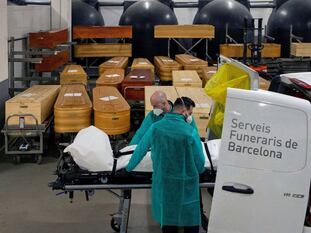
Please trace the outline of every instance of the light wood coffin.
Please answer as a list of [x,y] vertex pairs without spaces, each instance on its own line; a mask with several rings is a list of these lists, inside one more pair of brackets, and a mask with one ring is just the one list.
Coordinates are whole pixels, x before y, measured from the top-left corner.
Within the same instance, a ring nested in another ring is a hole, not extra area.
[[99,73],[100,75],[104,73],[106,70],[113,69],[123,69],[125,72],[128,66],[128,57],[114,57],[103,63],[99,66]]
[[182,69],[182,65],[179,64],[179,63],[172,59],[168,57],[164,56],[157,56],[155,57],[154,58],[155,70],[161,81],[172,81],[172,71],[176,70],[180,70]]
[[178,71],[173,71],[173,86],[178,87],[184,87],[182,86],[189,87],[197,87],[201,88],[202,86],[202,81],[198,75],[197,71],[185,70],[182,70]]
[[126,101],[120,93],[115,87],[101,86],[102,87],[97,87],[93,89],[94,119],[94,123],[96,127],[102,130],[109,135],[118,135],[126,133],[130,130],[130,107]]
[[82,66],[78,65],[67,65],[61,73],[60,76],[60,84],[62,85],[67,84],[80,83],[86,85],[87,85],[87,75]]
[[215,27],[211,25],[156,25],[155,28],[154,35],[155,33],[155,38],[193,38],[191,39],[198,38],[214,38],[215,36]]
[[298,57],[311,57],[311,43],[292,43],[291,46],[291,55]]
[[[36,85],[17,95],[5,103],[5,111],[6,119],[13,114],[17,114],[21,115],[26,114],[31,114],[38,120],[38,124],[42,123],[51,115],[53,111],[53,107],[57,97],[60,89],[60,85]],[[28,117],[24,117],[24,122],[28,125],[32,125],[36,124],[35,118],[26,116]],[[8,125],[18,125],[20,120],[17,116],[9,120]]]
[[131,68],[132,71],[136,69],[146,69],[151,71],[152,76],[154,76],[154,70],[155,72],[154,66],[148,59],[144,58],[135,58],[133,61]]
[[213,103],[212,99],[208,96],[206,94],[203,88],[181,87],[176,87],[176,90],[179,96],[180,97],[181,97],[185,96],[190,98],[195,102],[196,106],[193,111],[193,116],[197,125],[199,132],[199,134],[201,138],[205,138],[206,136],[206,131],[207,127],[210,117],[211,108]]
[[92,103],[87,93],[84,85],[80,84],[72,84],[70,85],[63,85],[61,89],[56,102],[54,106],[54,121],[55,123],[54,128],[56,133],[72,133],[80,131],[82,129],[87,127],[91,125],[91,121]]
[[96,86],[112,86],[117,88],[118,89],[122,88],[121,87],[121,83],[123,82],[124,78],[124,69],[108,69],[110,70],[106,70],[96,81]]
[[202,73],[202,68],[208,66],[208,62],[190,55],[184,54],[180,54],[175,56],[176,61],[182,65],[184,70],[195,70],[197,71],[199,76],[202,78],[203,74]]
[[209,67],[203,67],[202,70],[202,87],[204,88],[206,84],[217,71],[217,67],[211,66]]

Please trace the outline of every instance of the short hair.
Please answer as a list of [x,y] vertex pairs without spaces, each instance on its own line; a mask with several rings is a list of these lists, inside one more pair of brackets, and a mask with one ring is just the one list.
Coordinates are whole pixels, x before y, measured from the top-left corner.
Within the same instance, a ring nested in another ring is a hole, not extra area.
[[193,109],[195,107],[195,103],[191,98],[187,97],[180,97],[182,98],[177,98],[175,102],[174,103],[174,108],[179,108],[185,106],[188,111],[192,105]]

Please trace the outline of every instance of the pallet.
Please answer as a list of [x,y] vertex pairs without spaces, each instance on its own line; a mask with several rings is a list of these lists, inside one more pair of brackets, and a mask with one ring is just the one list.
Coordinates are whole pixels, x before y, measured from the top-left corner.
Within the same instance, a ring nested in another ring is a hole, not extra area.
[[206,136],[206,131],[208,123],[210,118],[210,114],[213,102],[211,98],[207,96],[203,88],[181,87],[176,87],[176,90],[179,96],[179,97],[186,96],[190,98],[195,102],[196,106],[193,110],[193,116],[197,125],[199,132],[199,134],[201,138],[205,138]]
[[94,122],[95,126],[103,131],[109,135],[120,135],[126,133],[130,130],[130,107],[126,101],[117,89],[113,87],[101,86],[102,87],[97,87],[93,89],[94,117]]
[[155,38],[207,38],[205,39],[211,38],[215,38],[215,27],[211,25],[157,25],[154,30]]
[[153,106],[151,104],[150,99],[153,93],[157,91],[163,91],[166,95],[168,100],[169,100],[173,103],[175,102],[178,97],[177,91],[176,91],[175,87],[171,86],[145,86],[145,115],[146,115],[151,111],[153,110]]
[[202,80],[203,75],[202,70],[203,67],[207,67],[208,65],[207,61],[197,58],[191,55],[184,54],[180,54],[175,56],[175,60],[182,65],[184,70],[194,70],[198,72],[198,74]]
[[74,26],[73,29],[73,39],[86,39],[93,38],[91,39],[110,38],[132,38],[132,26],[115,26],[111,27],[103,26]]
[[74,46],[74,56],[77,58],[98,57],[115,57],[119,56],[124,57],[131,57],[132,55],[132,44],[122,43],[112,44],[91,43],[89,44],[79,44]]
[[79,83],[84,84],[86,87],[87,83],[87,75],[82,66],[78,65],[67,65],[61,73],[60,76],[60,83],[61,85]]
[[61,89],[56,102],[54,106],[54,128],[56,133],[74,133],[78,132],[82,129],[90,126],[91,124],[92,103],[87,93],[84,85],[78,84],[71,85],[63,85]]
[[146,86],[150,86],[154,85],[154,78],[153,74],[150,69],[134,69],[127,75],[122,83],[122,91],[123,95],[126,100],[131,100],[140,101],[144,100],[144,87]]
[[43,59],[41,63],[39,64],[35,64],[35,70],[38,72],[50,72],[54,71],[64,65],[69,62],[69,52],[67,51],[64,51],[60,52],[55,55],[43,57]]
[[209,67],[203,67],[202,70],[202,87],[204,88],[206,84],[217,71],[217,67],[211,66]]
[[[17,95],[5,103],[5,115],[7,120],[9,116],[16,114],[21,114],[19,115],[27,114],[31,114],[38,120],[38,124],[42,123],[52,114],[54,104],[58,95],[60,89],[60,85],[36,85]],[[23,118],[26,125],[35,125],[36,123],[35,118],[27,116]],[[15,117],[10,119],[7,125],[19,125],[20,118]]]
[[173,86],[178,87],[197,87],[201,88],[202,86],[202,81],[196,71],[188,70],[181,70],[177,71],[173,71]]
[[125,73],[124,69],[109,69],[102,73],[101,76],[96,81],[96,86],[111,86],[116,88],[120,90],[121,86],[121,82],[122,83],[124,79]]
[[59,30],[46,31],[38,32],[33,32],[29,33],[28,37],[29,41],[29,48],[32,49],[54,49],[59,45],[68,42],[68,30],[66,29],[63,29]]
[[298,57],[311,57],[311,43],[292,43],[291,46],[291,55]]
[[114,57],[103,63],[99,66],[99,73],[100,75],[104,73],[106,70],[111,69],[123,69],[125,71],[127,69],[128,65],[128,57]]
[[161,81],[172,81],[172,71],[175,70],[181,70],[183,66],[174,60],[168,57],[162,56],[157,56],[155,57],[154,58],[155,70]]

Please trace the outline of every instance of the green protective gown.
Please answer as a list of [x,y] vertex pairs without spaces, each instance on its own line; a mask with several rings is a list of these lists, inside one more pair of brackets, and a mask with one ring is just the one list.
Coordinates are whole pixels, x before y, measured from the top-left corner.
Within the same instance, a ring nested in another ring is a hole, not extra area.
[[[135,145],[139,144],[139,143],[152,124],[159,121],[163,119],[164,115],[164,114],[159,115],[161,116],[156,116],[153,111],[149,112],[142,123],[140,127],[136,132],[130,143],[130,145]],[[193,127],[197,130],[199,130],[198,129],[193,117],[192,123],[191,121],[190,125]]]
[[128,172],[133,170],[140,162],[146,154],[149,148],[151,148],[151,157],[153,164],[152,187],[152,213],[155,220],[159,222],[162,226],[197,226],[201,224],[200,200],[199,195],[199,174],[205,171],[204,164],[205,160],[198,132],[193,127],[186,123],[182,115],[171,113],[167,113],[162,120],[152,125],[139,143],[126,168]]

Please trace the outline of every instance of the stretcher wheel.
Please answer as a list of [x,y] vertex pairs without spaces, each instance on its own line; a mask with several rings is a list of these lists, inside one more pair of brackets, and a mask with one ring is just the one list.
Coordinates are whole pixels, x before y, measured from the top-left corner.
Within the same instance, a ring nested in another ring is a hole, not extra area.
[[42,155],[40,154],[38,155],[36,155],[36,162],[39,166],[42,162]]
[[112,218],[111,221],[111,228],[116,232],[120,232],[120,226],[114,218]]

